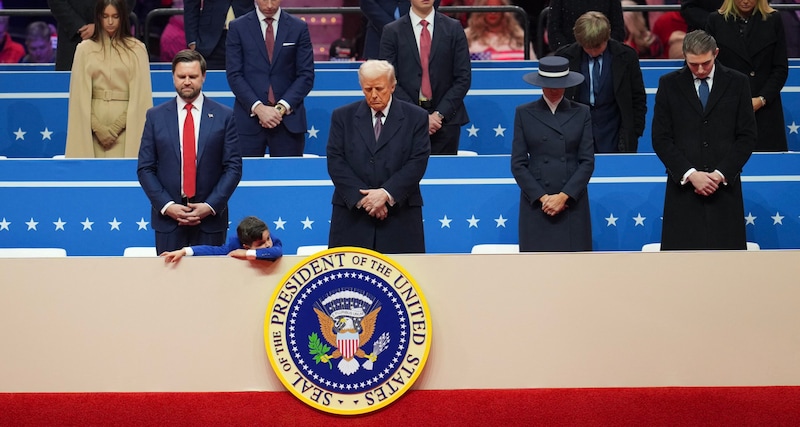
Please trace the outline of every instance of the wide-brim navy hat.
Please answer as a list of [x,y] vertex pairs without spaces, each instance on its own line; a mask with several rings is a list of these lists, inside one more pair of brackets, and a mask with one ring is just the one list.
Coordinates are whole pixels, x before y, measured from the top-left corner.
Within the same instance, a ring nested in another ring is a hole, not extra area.
[[530,84],[544,88],[566,88],[578,85],[584,81],[584,77],[582,74],[569,70],[569,62],[566,58],[558,56],[548,56],[540,59],[539,64],[538,72],[532,72],[524,75],[523,80]]

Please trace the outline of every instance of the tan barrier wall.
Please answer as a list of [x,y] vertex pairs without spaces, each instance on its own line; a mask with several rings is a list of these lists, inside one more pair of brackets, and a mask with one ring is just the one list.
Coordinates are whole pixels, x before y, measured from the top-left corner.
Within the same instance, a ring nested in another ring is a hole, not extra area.
[[[502,255],[411,255],[391,257],[415,277],[428,300],[434,325],[431,356],[416,389],[771,385],[800,385],[800,251],[763,251],[759,252],[538,254]],[[283,390],[269,367],[263,343],[263,317],[275,284],[302,258],[289,255],[275,264],[212,257],[183,259],[177,266],[167,266],[158,258],[0,259],[0,392],[203,391]]]

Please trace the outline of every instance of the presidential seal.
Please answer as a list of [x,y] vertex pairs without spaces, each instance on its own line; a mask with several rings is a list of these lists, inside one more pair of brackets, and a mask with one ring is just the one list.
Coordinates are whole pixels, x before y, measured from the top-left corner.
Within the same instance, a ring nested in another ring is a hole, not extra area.
[[264,338],[269,360],[277,376],[288,390],[308,405],[326,412],[345,415],[361,414],[377,410],[394,402],[409,389],[420,375],[428,357],[431,343],[431,320],[426,302],[416,283],[403,268],[382,254],[363,248],[345,247],[325,250],[305,259],[284,276],[271,298],[265,317]]

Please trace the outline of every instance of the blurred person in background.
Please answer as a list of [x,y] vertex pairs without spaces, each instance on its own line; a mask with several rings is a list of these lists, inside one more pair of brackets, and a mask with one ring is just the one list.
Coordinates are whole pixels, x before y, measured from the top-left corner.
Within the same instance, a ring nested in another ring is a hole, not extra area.
[[[470,15],[465,33],[468,41],[471,60],[523,60],[525,48],[524,43],[524,30],[511,12],[475,12]],[[474,6],[510,6],[509,0],[475,0]],[[536,56],[531,44],[529,44],[530,59],[535,60]]]
[[137,157],[146,113],[153,104],[148,54],[143,43],[131,36],[127,6],[123,0],[97,0],[95,24],[97,29],[91,38],[80,43],[76,51],[70,81],[70,95],[66,150],[66,158],[92,158]]
[[611,38],[624,43],[626,38],[625,25],[620,0],[552,0],[548,21],[548,40],[550,50],[554,51],[563,46],[575,42],[573,28],[577,18],[589,11],[597,11],[603,13],[609,20],[611,27]]
[[12,40],[7,30],[8,28],[9,16],[0,16],[0,63],[15,63],[19,62],[25,54],[25,48],[19,43]]
[[47,23],[40,21],[35,21],[28,25],[26,32],[26,38],[25,43],[28,54],[19,62],[26,63],[55,63],[55,51],[53,47],[51,28]]
[[[171,62],[176,53],[184,49],[186,40],[183,14],[179,14],[170,17],[160,39],[159,61],[163,62]],[[171,7],[180,9],[184,8],[184,0],[173,0]]]

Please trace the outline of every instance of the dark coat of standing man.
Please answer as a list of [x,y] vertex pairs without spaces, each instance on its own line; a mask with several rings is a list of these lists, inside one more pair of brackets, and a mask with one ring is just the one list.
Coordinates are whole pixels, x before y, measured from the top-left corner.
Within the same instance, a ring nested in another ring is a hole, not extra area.
[[[155,232],[156,252],[161,253],[195,245],[221,245],[225,243],[228,224],[228,201],[239,183],[242,173],[242,164],[232,109],[204,96],[201,91],[206,74],[206,65],[201,53],[187,49],[179,52],[172,61],[173,80],[178,97],[148,110],[139,153],[138,168],[139,182],[151,203],[151,225]],[[191,163],[195,165],[195,180],[191,181]],[[193,135],[188,135],[188,129],[192,129]]]
[[[268,146],[270,157],[303,156],[307,126],[304,99],[313,87],[314,77],[313,49],[307,24],[303,21],[280,9],[281,0],[255,0],[256,9],[236,19],[229,24],[226,49],[228,83],[236,98],[234,111],[243,157],[263,157]],[[268,52],[267,44],[272,46],[272,52]]]
[[[581,73],[585,78],[582,84],[566,90],[565,98],[590,106],[591,111],[595,153],[636,152],[638,147],[638,139],[644,132],[647,108],[646,101],[646,93],[637,52],[630,47],[610,38],[611,31],[608,18],[600,12],[592,11],[580,16],[575,23],[574,32],[577,41],[560,49],[555,55],[566,57],[569,61],[571,70]],[[595,78],[591,71],[595,66],[599,70]]]
[[[411,12],[384,27],[379,56],[392,64],[395,68],[398,82],[395,98],[419,105],[429,113],[429,127],[432,154],[457,154],[461,127],[470,120],[463,102],[471,84],[471,66],[467,39],[460,22],[435,11],[433,0],[411,0]],[[420,53],[427,32],[430,45],[428,59]],[[431,93],[426,93],[424,82],[427,76]],[[427,61],[427,71],[423,65]]]
[[681,14],[686,22],[688,28],[686,33],[696,30],[704,30],[706,27],[709,15],[713,12],[718,10],[722,4],[723,0],[680,0]]
[[[360,0],[359,4],[362,14],[367,20],[367,24],[365,32],[363,59],[377,59],[379,55],[380,41],[384,26],[400,17],[408,14],[410,7],[409,0]],[[440,0],[434,1],[434,7],[438,7]]]
[[[666,167],[668,176],[665,194],[661,249],[666,250],[717,249],[746,249],[746,238],[741,180],[741,171],[754,149],[757,132],[747,77],[739,72],[714,62],[719,50],[713,37],[701,30],[688,33],[683,43],[686,66],[661,77],[656,96],[652,126],[653,149]],[[708,99],[703,107],[703,98]]]
[[187,47],[198,51],[206,58],[208,70],[221,70],[225,69],[226,56],[225,51],[227,28],[226,24],[229,12],[231,9],[235,18],[254,10],[254,0],[184,0],[184,26]]
[[[91,38],[94,33],[94,14],[97,0],[48,0],[48,5],[57,23],[57,32],[58,42],[55,67],[56,71],[70,71],[77,46],[83,40]],[[132,10],[136,0],[127,0],[128,10]]]
[[426,170],[430,152],[430,140],[428,132],[428,117],[425,110],[392,96],[397,85],[393,67],[388,62],[380,60],[368,60],[359,67],[359,80],[365,99],[336,109],[332,114],[327,149],[328,172],[334,184],[329,242],[329,247],[350,246],[363,247],[385,253],[424,253],[425,249],[422,212],[423,202],[419,184]]

